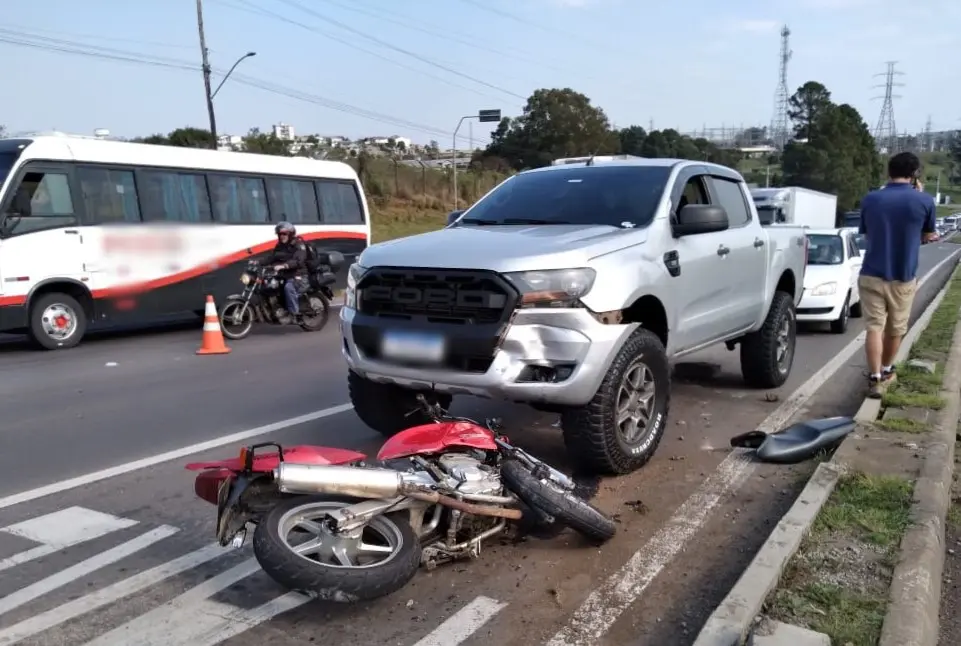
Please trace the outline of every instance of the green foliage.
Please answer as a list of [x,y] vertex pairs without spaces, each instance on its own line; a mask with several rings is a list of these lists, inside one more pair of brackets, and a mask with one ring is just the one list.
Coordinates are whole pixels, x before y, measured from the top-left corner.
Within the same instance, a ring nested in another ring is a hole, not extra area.
[[504,118],[492,136],[492,142],[486,149],[475,156],[475,161],[485,169],[502,170],[509,168],[517,170],[547,166],[556,158],[584,156],[594,154],[627,154],[646,157],[665,157],[711,161],[731,166],[739,161],[740,155],[735,151],[721,149],[705,139],[687,137],[672,129],[649,132],[636,125],[617,130],[613,129],[603,109],[592,104],[589,98],[569,88],[559,89],[538,89],[530,96],[521,115],[513,119]]
[[950,169],[949,173],[952,184],[961,185],[961,130],[956,130],[953,135],[949,152]]
[[808,188],[837,195],[839,214],[855,208],[862,197],[879,185],[882,175],[882,163],[876,151],[875,143],[868,127],[857,110],[847,104],[837,105],[832,102],[830,93],[820,83],[809,81],[800,87],[790,99],[789,114],[794,124],[795,139],[786,145],[782,155],[783,184]]
[[159,145],[166,145],[179,147],[200,148],[214,148],[214,139],[209,130],[191,127],[183,127],[171,131],[168,135],[156,134],[142,138],[134,139],[135,142]]

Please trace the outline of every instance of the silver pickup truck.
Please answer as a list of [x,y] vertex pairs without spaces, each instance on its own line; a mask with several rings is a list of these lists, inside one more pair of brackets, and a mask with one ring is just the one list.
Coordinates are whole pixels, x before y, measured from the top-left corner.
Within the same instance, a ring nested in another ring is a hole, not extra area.
[[732,169],[708,163],[666,159],[633,159],[554,166],[524,172],[504,181],[466,211],[452,213],[445,229],[369,246],[350,269],[341,322],[350,396],[359,418],[385,436],[423,420],[412,414],[418,392],[446,405],[459,394],[511,400],[560,414],[564,438],[572,457],[582,466],[599,473],[626,473],[641,467],[653,454],[665,430],[671,387],[670,361],[715,344],[739,345],[742,374],[748,385],[761,388],[779,387],[788,379],[795,352],[795,307],[801,296],[807,243],[801,227],[762,228],[743,177]]

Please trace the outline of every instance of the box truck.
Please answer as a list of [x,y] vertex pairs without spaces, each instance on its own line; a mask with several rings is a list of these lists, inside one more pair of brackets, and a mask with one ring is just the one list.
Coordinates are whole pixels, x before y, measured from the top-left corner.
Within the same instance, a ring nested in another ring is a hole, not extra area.
[[822,229],[836,227],[837,196],[800,187],[782,187],[780,188],[758,188],[751,191],[762,225],[785,224]]

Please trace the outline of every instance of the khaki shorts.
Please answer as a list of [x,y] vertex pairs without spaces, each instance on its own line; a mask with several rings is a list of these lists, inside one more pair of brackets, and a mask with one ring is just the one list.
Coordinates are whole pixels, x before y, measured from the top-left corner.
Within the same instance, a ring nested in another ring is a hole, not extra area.
[[902,337],[908,330],[910,314],[917,287],[917,279],[909,282],[887,281],[877,277],[861,275],[858,281],[861,307],[866,329],[872,331],[884,331],[885,335],[891,337]]

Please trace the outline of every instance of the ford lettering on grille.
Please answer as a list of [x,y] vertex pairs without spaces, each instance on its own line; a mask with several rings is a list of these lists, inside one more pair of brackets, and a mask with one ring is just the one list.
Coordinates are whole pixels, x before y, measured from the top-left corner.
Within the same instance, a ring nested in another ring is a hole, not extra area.
[[378,285],[365,288],[362,296],[365,300],[389,302],[404,306],[419,306],[429,308],[488,308],[499,309],[504,307],[506,303],[506,296],[478,290],[458,290],[440,287],[430,288],[422,288],[402,286],[394,287]]

